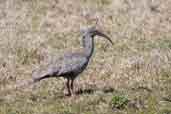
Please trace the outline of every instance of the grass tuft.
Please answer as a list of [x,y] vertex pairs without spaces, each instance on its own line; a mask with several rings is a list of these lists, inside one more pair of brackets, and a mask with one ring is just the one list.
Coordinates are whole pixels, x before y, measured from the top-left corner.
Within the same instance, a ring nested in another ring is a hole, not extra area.
[[126,96],[122,96],[116,95],[112,97],[111,101],[111,105],[113,109],[121,109],[125,108],[125,107],[128,103],[129,100],[128,99]]

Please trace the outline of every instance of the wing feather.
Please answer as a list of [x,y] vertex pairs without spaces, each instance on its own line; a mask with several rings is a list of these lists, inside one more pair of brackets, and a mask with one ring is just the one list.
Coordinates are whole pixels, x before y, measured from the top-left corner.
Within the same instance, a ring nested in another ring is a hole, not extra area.
[[65,58],[62,63],[61,66],[61,68],[59,72],[59,75],[64,74],[71,72],[78,72],[83,68],[86,63],[87,59],[85,57],[79,56],[74,56],[70,57],[65,57]]
[[33,73],[33,79],[36,80],[40,80],[45,78],[54,77],[61,76],[72,72],[74,73],[78,73],[82,71],[84,66],[87,62],[87,60],[83,55],[79,54],[70,54],[72,53],[68,54],[64,55],[65,56],[58,59],[46,67],[40,69]]

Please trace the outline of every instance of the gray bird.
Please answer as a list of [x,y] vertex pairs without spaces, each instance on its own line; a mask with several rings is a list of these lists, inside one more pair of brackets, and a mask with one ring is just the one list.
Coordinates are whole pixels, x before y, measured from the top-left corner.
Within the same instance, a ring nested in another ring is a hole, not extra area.
[[92,55],[94,50],[94,37],[96,36],[100,36],[107,39],[108,40],[113,44],[112,40],[106,35],[101,32],[94,27],[92,27],[82,30],[81,31],[83,38],[82,36],[83,49],[81,52],[69,53],[64,54],[64,56],[60,58],[59,59],[58,61],[50,65],[40,74],[33,74],[33,81],[36,82],[40,81],[40,80],[52,77],[63,77],[67,79],[66,86],[67,86],[68,94],[69,96],[73,94],[74,85],[74,81],[77,76],[84,71],[87,66]]

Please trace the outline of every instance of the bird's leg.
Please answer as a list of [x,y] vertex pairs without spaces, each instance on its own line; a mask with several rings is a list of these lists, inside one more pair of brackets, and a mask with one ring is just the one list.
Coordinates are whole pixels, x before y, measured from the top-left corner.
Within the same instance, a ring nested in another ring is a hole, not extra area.
[[66,95],[70,96],[71,94],[70,84],[70,80],[71,79],[67,78],[67,82],[66,85],[68,90],[68,94]]
[[71,79],[71,90],[73,95],[74,91],[74,87],[73,82],[74,84],[74,79]]

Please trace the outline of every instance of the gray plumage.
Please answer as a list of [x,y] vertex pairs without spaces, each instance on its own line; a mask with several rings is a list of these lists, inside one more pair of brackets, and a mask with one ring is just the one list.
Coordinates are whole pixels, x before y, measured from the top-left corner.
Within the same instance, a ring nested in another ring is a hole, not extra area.
[[71,95],[73,92],[74,84],[73,86],[74,80],[80,73],[84,71],[84,70],[87,66],[92,55],[94,50],[94,37],[97,35],[107,39],[108,40],[113,44],[110,38],[106,35],[101,32],[100,32],[94,27],[90,27],[92,28],[88,28],[81,31],[83,36],[82,38],[83,48],[82,52],[70,53],[63,54],[65,55],[59,59],[57,62],[52,64],[45,70],[40,74],[33,74],[33,78],[34,82],[36,82],[46,78],[55,77],[63,77],[67,79],[67,83],[66,84],[68,91],[68,95]]

